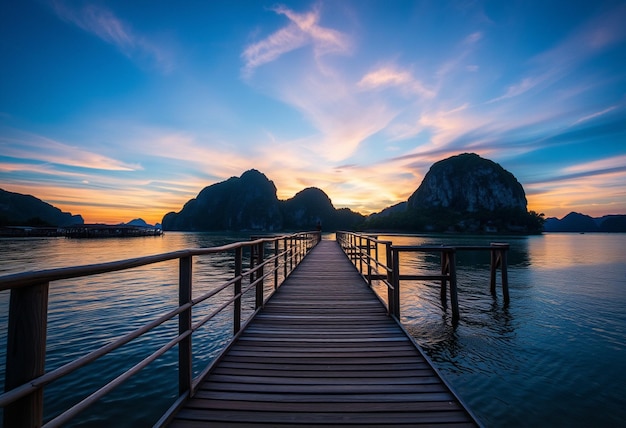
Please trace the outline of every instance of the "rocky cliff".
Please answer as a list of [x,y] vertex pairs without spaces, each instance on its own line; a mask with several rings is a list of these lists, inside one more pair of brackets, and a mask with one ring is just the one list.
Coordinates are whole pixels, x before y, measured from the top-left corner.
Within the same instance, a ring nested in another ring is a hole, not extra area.
[[503,209],[522,210],[526,211],[527,202],[523,188],[513,175],[491,160],[484,159],[474,153],[465,153],[438,162],[433,164],[419,187],[408,200],[408,208],[421,209],[442,208],[460,213],[475,213],[483,210],[490,211],[495,211]]
[[163,230],[207,231],[218,230],[254,230],[272,232],[287,230],[313,230],[319,221],[326,230],[335,230],[339,228],[353,228],[362,222],[365,217],[349,210],[338,210],[334,208],[331,201],[324,192],[316,188],[309,188],[302,191],[289,200],[283,201],[278,200],[274,183],[256,169],[245,172],[240,178],[233,177],[225,181],[204,188],[197,197],[187,202],[179,213],[170,212],[164,216],[162,223]]
[[76,224],[83,224],[85,220],[79,215],[73,215],[67,212],[63,212],[59,209],[33,196],[10,192],[0,189],[0,226],[66,226]]
[[527,202],[523,188],[514,176],[496,163],[472,153],[464,153],[435,163],[431,167],[420,186],[409,198],[406,204],[400,204],[368,218],[366,224],[367,228],[421,231],[491,232],[540,233],[543,220],[538,214],[527,212]]
[[245,229],[270,231],[279,230],[282,226],[282,218],[278,204],[275,185],[263,174],[256,170],[246,171],[240,178],[233,177],[225,181],[204,188],[197,197],[187,202],[179,213],[170,212],[163,217],[162,225],[164,230],[209,231],[216,230],[241,230]]

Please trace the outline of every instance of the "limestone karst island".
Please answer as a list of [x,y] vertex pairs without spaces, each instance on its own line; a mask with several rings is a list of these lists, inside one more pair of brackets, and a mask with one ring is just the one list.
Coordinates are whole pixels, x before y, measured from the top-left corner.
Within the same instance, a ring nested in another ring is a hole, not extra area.
[[[314,187],[306,188],[287,200],[278,200],[276,186],[266,175],[254,169],[245,172],[241,175],[206,187],[178,211],[165,214],[160,225],[151,226],[139,219],[117,227],[129,236],[144,236],[160,230],[193,231],[256,231],[271,232],[313,229],[319,222],[326,231],[347,230],[442,233],[500,233],[535,234],[543,231],[594,232],[626,232],[626,215],[617,215],[594,218],[578,213],[571,213],[561,220],[554,218],[543,219],[543,214],[528,210],[524,189],[513,174],[492,161],[473,153],[463,153],[434,163],[420,185],[407,200],[368,216],[343,208],[335,208],[325,191]],[[13,193],[0,189],[0,234],[6,236],[66,234],[71,230],[104,230],[101,225],[85,225],[82,216],[64,212],[32,196]]]

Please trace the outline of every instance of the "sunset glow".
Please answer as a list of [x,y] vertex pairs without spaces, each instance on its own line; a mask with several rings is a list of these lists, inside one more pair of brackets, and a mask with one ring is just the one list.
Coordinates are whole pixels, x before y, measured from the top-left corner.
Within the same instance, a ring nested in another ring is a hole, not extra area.
[[154,225],[169,211],[178,211],[204,187],[257,168],[276,184],[279,199],[287,199],[307,187],[318,187],[328,194],[336,208],[347,207],[367,215],[405,200],[416,190],[433,162],[464,152],[473,152],[498,163],[515,175],[526,191],[529,209],[560,218],[573,210],[594,216],[626,213],[626,4],[622,0],[589,2],[387,1],[188,2],[28,0],[0,4],[0,189],[32,195],[73,214],[81,214],[87,222],[119,223],[140,217]]

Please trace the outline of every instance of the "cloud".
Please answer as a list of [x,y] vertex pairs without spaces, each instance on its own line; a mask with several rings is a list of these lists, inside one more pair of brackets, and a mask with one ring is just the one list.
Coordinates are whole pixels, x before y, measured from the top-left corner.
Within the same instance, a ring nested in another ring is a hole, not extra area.
[[563,171],[576,176],[579,174],[596,175],[621,171],[626,171],[626,155],[622,155],[589,162],[586,162],[570,166],[565,168]]
[[618,106],[611,106],[607,108],[597,112],[587,115],[576,120],[572,125],[576,125],[596,118],[604,115],[618,108]]
[[380,98],[370,99],[367,94],[355,93],[351,84],[345,82],[339,77],[332,78],[311,74],[307,74],[301,77],[295,76],[289,84],[279,87],[280,98],[285,102],[297,108],[317,131],[299,140],[300,147],[307,152],[314,152],[323,161],[342,162],[356,152],[362,142],[386,128],[399,111]]
[[73,8],[61,0],[55,0],[52,4],[54,10],[58,17],[64,21],[72,24],[86,32],[94,35],[105,42],[114,46],[123,54],[132,60],[141,64],[145,63],[147,57],[149,63],[165,73],[169,72],[175,67],[171,52],[166,50],[160,45],[150,40],[145,36],[137,33],[131,26],[120,19],[111,11],[103,7],[93,4],[87,4],[79,9]]
[[365,74],[357,84],[358,87],[367,90],[371,90],[389,87],[397,87],[409,94],[415,94],[430,98],[435,96],[435,92],[427,88],[408,71],[399,69],[393,66],[384,66]]
[[305,45],[308,41],[306,35],[301,32],[294,24],[273,34],[262,41],[247,47],[242,54],[246,62],[245,67],[246,75],[250,73],[257,67],[273,61],[285,53],[292,51]]
[[573,211],[581,212],[594,216],[600,216],[612,213],[616,214],[624,212],[624,200],[626,200],[626,188],[618,183],[624,183],[626,179],[626,166],[569,174],[564,174],[544,180],[524,184],[528,197],[529,209],[544,212],[549,212],[551,216],[561,217]]
[[1,134],[0,143],[3,156],[30,161],[44,162],[67,167],[74,167],[112,171],[134,171],[142,169],[141,165],[128,163],[76,146],[66,144],[41,136],[20,131],[11,130]]
[[473,45],[475,44],[483,38],[483,33],[478,31],[473,33],[472,33],[465,38],[464,40],[464,44],[469,45]]
[[349,37],[338,31],[319,25],[321,11],[319,7],[314,7],[311,11],[299,14],[283,6],[276,6],[272,10],[277,14],[287,17],[290,21],[288,25],[260,41],[249,45],[245,48],[241,55],[245,63],[243,71],[244,76],[249,77],[258,66],[272,62],[284,54],[305,46],[311,45],[316,58],[331,53],[347,53],[350,49],[351,43]]
[[519,82],[509,86],[504,94],[501,96],[491,100],[488,102],[496,102],[507,99],[519,96],[527,92],[535,87],[539,84],[546,80],[547,75],[541,75],[543,76],[529,77],[525,77]]

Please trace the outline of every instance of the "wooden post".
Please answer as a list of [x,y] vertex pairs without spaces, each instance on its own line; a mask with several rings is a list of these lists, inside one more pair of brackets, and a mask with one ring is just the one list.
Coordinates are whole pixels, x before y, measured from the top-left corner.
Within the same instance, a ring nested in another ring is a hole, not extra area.
[[363,276],[363,240],[362,236],[359,236],[358,253],[359,251],[358,257],[359,255],[359,271]]
[[[191,391],[192,381],[192,349],[191,334],[179,342],[178,346],[179,352],[179,395],[189,395]],[[179,272],[179,307],[191,302],[192,298],[192,256],[180,257]],[[191,307],[179,314],[179,336],[190,330],[192,326],[192,310]]]
[[[449,276],[450,271],[449,267],[450,265],[450,261],[448,255],[446,251],[441,251],[441,272],[442,276]],[[444,312],[447,308],[447,279],[442,277],[441,281],[440,296],[441,303],[444,310]]]
[[368,284],[371,288],[372,284],[372,274],[371,253],[371,240],[368,238],[366,238],[367,246],[367,268]]
[[[234,307],[233,320],[233,331],[235,335],[240,331],[241,327],[241,314],[242,302],[240,294],[242,289],[242,281],[240,277],[234,284],[234,295],[239,297],[235,298],[233,309]],[[237,247],[235,250],[235,271],[234,273],[235,277],[241,276],[242,272],[242,259],[243,251],[242,247]]]
[[400,279],[399,264],[399,251],[393,249],[392,253],[393,273],[393,314],[399,322],[400,320]]
[[300,249],[300,241],[299,236],[295,236],[297,237],[294,237],[294,249],[295,261],[295,265],[296,267],[299,263]]
[[262,265],[264,257],[264,242],[258,243],[257,255],[258,259],[257,262],[257,266],[260,266],[257,271],[256,278],[260,281],[256,285],[256,301],[255,308],[257,309],[263,306],[263,299],[264,295],[263,284],[263,267]]
[[284,278],[286,279],[288,275],[288,249],[287,238],[283,238],[283,254],[284,252],[283,259],[283,270]]
[[490,292],[492,296],[496,297],[496,271],[498,266],[499,260],[496,254],[498,250],[491,244],[492,247],[490,251]]
[[293,237],[290,237],[288,238],[289,242],[289,247],[288,251],[289,257],[289,263],[290,269],[289,267],[290,272],[293,271]]
[[275,238],[274,243],[274,289],[275,291],[278,287],[278,276],[279,264],[278,260],[279,248],[279,240]]
[[490,285],[491,294],[495,297],[496,295],[496,271],[499,266],[501,270],[501,275],[504,304],[509,305],[510,301],[508,283],[508,270],[507,253],[510,245],[505,243],[491,243],[491,248]]
[[[47,326],[48,294],[49,283],[40,284],[12,289],[10,297],[5,380],[5,391],[9,391],[45,373],[45,362]],[[43,422],[43,389],[42,388],[6,406],[4,410],[3,423],[4,427],[40,427]]]
[[453,325],[458,324],[459,318],[459,310],[457,290],[456,265],[456,250],[452,248],[448,250],[450,282],[450,298],[452,309],[452,321]]
[[[391,243],[386,241],[385,246],[386,256],[387,278],[388,283],[394,288],[394,276],[392,258]],[[387,287],[387,293],[388,315],[393,315],[393,301],[394,299],[393,288]]]
[[502,281],[503,297],[505,305],[508,305],[510,302],[509,294],[508,279],[508,275],[507,256],[508,244],[505,248],[500,249],[501,257],[501,267]]
[[256,248],[255,245],[251,245],[250,248],[250,259],[249,264],[250,270],[249,281],[250,283],[254,282],[255,278],[255,274],[252,271],[255,265],[256,251],[255,253]]

